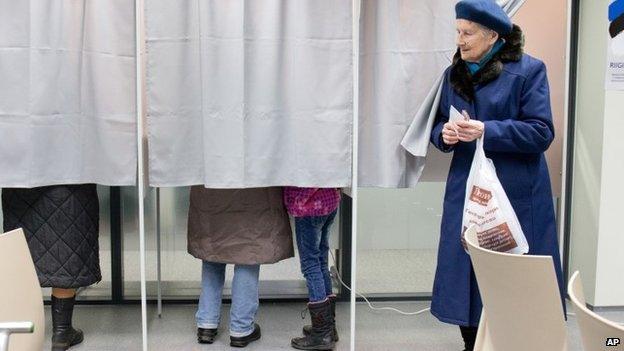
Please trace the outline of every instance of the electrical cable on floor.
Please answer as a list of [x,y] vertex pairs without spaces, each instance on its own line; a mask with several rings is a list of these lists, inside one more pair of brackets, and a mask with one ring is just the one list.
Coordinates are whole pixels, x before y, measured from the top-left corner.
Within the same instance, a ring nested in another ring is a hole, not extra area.
[[[405,312],[396,308],[390,307],[377,307],[373,306],[371,302],[367,298],[367,297],[361,294],[356,291],[353,291],[356,295],[364,299],[370,309],[376,311],[380,311],[385,310],[395,312],[403,315],[412,316],[419,315],[424,313],[430,311],[430,308],[426,308],[416,312]],[[336,267],[336,260],[332,251],[329,249],[334,264],[331,268],[331,275],[340,282],[342,286],[351,291],[350,287],[344,283],[339,272]]]

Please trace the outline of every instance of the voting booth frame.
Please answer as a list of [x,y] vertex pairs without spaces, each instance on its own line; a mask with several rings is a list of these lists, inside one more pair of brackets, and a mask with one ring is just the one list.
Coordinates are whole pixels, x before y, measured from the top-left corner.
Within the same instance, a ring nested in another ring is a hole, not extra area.
[[[563,180],[563,193],[558,204],[558,221],[564,271],[564,277],[569,277],[570,238],[572,206],[569,200],[572,189],[574,149],[577,83],[577,72],[579,49],[579,18],[580,0],[569,0],[568,47],[568,61],[566,85],[566,113],[567,123],[565,132]],[[162,299],[161,293],[156,297],[146,295],[145,256],[141,257],[141,298],[127,297],[124,292],[124,245],[122,195],[122,187],[109,187],[110,205],[110,214],[108,226],[110,230],[110,248],[111,254],[110,269],[111,275],[110,298],[78,301],[78,304],[142,304],[144,327],[145,329],[145,304],[158,304],[160,309],[161,304],[195,303],[197,299]],[[358,186],[357,177],[353,177],[351,193],[344,196],[340,209],[339,246],[337,250],[337,264],[343,281],[358,289],[355,283],[357,254],[357,212]],[[140,249],[145,254],[145,233],[144,202],[146,188],[143,164],[140,160],[138,170],[138,187],[131,188],[137,192],[139,201],[139,231],[142,235]],[[137,24],[137,72],[143,72],[143,44],[142,29],[138,23],[143,23],[142,10],[143,5],[141,0],[137,0],[136,10]],[[137,94],[137,119],[139,123],[137,137],[138,155],[144,156],[143,123],[144,104],[141,94]],[[392,301],[403,300],[416,301],[429,300],[431,296],[419,294],[411,296],[386,294],[382,296],[371,296],[370,301]],[[341,286],[339,290],[339,300],[351,302],[351,337],[355,338],[354,325],[356,294]],[[353,174],[357,174],[357,133],[354,133],[353,166]],[[271,300],[288,301],[304,301],[304,298],[280,297]],[[137,73],[137,91],[141,91],[144,77]],[[357,116],[358,94],[354,92],[354,115]],[[354,18],[358,18],[359,1],[354,1]],[[147,343],[147,330],[143,329],[143,338],[144,350]],[[353,43],[360,42],[355,30]],[[357,77],[354,77],[354,87],[358,86]],[[358,131],[357,118],[353,130]],[[358,48],[354,47],[354,55],[358,55]],[[354,71],[358,72],[356,59]],[[352,340],[351,347],[355,347]]]
[[[564,276],[569,276],[570,231],[571,223],[570,217],[572,209],[568,199],[572,190],[574,146],[577,82],[579,23],[580,0],[569,0],[568,47],[568,62],[566,92],[566,108],[567,124],[565,132],[565,142],[563,178],[563,192],[557,204],[558,223],[560,234],[560,241],[564,271]],[[80,302],[84,304],[135,304],[138,300],[124,296],[123,228],[121,187],[110,187],[110,215],[109,219],[111,259],[111,291],[109,299],[92,299]],[[340,213],[340,235],[337,262],[344,282],[350,282],[353,275],[354,242],[357,237],[355,222],[357,214],[357,180],[354,176],[353,187],[348,195],[343,196]],[[139,93],[137,99],[137,118],[139,122],[138,141],[139,156],[144,154],[143,144],[144,101]],[[372,301],[405,300],[421,301],[430,299],[429,295],[419,294],[412,296],[384,294],[383,296],[372,296]],[[134,188],[139,195],[139,199],[144,199],[146,189],[143,162],[139,162],[138,186]],[[137,33],[143,33],[143,28],[138,24],[143,22],[142,14],[143,0],[137,2]],[[137,35],[137,57],[143,57],[143,35]],[[340,295],[341,299],[347,300],[351,294],[341,286]],[[137,91],[141,91],[144,77],[138,73],[137,78]],[[194,301],[185,299],[168,299],[164,303],[181,303]],[[359,18],[354,13],[359,11],[359,1],[353,1],[354,19]],[[142,72],[144,62],[140,58],[137,62],[137,72]],[[354,170],[357,170],[357,148],[354,148]],[[355,115],[357,115],[357,94],[354,94]],[[352,143],[357,146],[357,132]],[[357,43],[356,36],[358,31],[354,30],[354,43]],[[141,203],[138,211],[145,211]],[[354,77],[354,83],[357,87],[357,77]],[[157,301],[154,299],[149,299],[150,304]],[[358,52],[356,46],[353,52]],[[357,130],[357,123],[353,128]],[[292,300],[291,297],[283,300]]]
[[[104,190],[109,192],[110,205],[109,212],[109,224],[104,227],[110,228],[110,250],[111,254],[110,271],[110,277],[111,285],[110,298],[101,299],[92,297],[85,300],[78,300],[76,304],[91,305],[102,305],[111,304],[115,305],[140,303],[140,299],[127,296],[124,286],[126,279],[124,275],[124,219],[122,200],[122,187],[108,187]],[[339,217],[336,222],[338,226],[338,246],[335,251],[336,268],[340,273],[342,281],[348,284],[352,278],[352,241],[353,223],[352,219],[353,199],[348,194],[343,194],[339,210]],[[148,298],[148,303],[180,304],[197,303],[198,297],[194,299],[182,298],[171,298],[163,299],[161,295]],[[305,296],[292,298],[292,294],[285,294],[284,298],[277,297],[269,299],[273,301],[306,301]],[[348,301],[350,297],[350,291],[341,285],[338,289],[338,296],[340,301]],[[157,242],[162,234],[156,225],[156,232],[147,234],[156,236]],[[374,300],[394,300],[391,296],[386,297],[372,298]],[[425,300],[429,297],[423,296],[415,300]],[[160,215],[156,213],[157,222],[160,222]],[[413,300],[411,298],[403,297],[399,299]],[[157,192],[157,198],[160,197]]]

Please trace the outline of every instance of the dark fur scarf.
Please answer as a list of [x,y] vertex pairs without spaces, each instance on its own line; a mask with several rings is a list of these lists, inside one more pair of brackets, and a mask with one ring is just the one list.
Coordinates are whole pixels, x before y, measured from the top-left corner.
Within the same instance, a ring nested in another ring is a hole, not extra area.
[[496,79],[501,73],[503,69],[503,64],[507,62],[515,62],[520,60],[523,54],[524,38],[521,28],[514,24],[512,32],[508,35],[504,37],[505,43],[498,53],[495,54],[487,64],[472,77],[465,63],[461,58],[459,48],[454,57],[450,75],[450,81],[454,91],[467,101],[473,101],[475,96],[475,91],[474,86],[478,84],[485,84]]

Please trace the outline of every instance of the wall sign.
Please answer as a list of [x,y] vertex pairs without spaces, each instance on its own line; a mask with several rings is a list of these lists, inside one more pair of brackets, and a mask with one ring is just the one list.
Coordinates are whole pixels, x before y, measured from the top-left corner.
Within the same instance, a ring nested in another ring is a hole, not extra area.
[[624,0],[613,0],[608,7],[608,12],[609,26],[608,30],[609,34],[609,42],[607,56],[607,64],[605,84],[607,90],[624,90]]

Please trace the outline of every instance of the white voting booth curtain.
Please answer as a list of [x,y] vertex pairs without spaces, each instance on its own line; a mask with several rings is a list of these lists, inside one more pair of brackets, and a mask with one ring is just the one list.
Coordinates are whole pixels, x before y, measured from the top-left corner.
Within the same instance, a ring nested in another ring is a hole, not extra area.
[[395,188],[414,186],[420,177],[424,164],[424,158],[416,158],[399,145],[415,115],[433,86],[450,63],[455,50],[455,0],[389,0],[385,1],[363,0],[362,5],[360,39],[360,68],[359,185],[363,187],[384,187]]
[[[391,0],[385,1],[363,0],[360,46],[362,50],[360,72],[360,132],[359,177],[360,187],[414,187],[418,182],[424,170],[426,158],[431,156],[429,151],[438,152],[429,145],[429,137],[435,112],[438,106],[441,75],[450,64],[455,51],[455,17],[454,6],[457,0]],[[511,17],[519,10],[525,0],[496,0]],[[436,167],[430,177],[441,180],[446,157],[436,154]]]
[[131,185],[135,183],[137,158],[136,153],[135,91],[134,0],[83,1],[73,0],[44,1],[38,0],[0,0],[0,187],[30,187],[55,184],[80,183],[97,183],[107,185]]
[[149,180],[151,186],[175,186],[199,184],[215,188],[234,188],[285,185],[334,187],[349,186],[351,175],[351,141],[353,89],[352,52],[352,4],[350,0],[269,0],[255,1],[233,0],[146,0],[147,65],[147,126],[149,142]]

